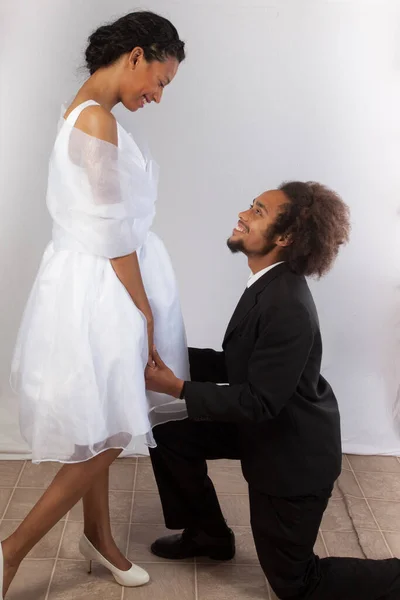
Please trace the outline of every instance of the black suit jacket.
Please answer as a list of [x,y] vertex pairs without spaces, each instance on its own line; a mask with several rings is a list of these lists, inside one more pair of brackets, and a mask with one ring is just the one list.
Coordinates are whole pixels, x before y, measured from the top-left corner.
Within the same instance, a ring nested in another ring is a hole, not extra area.
[[[305,278],[295,275],[284,262],[270,270],[244,292],[228,326],[223,344],[223,352],[205,349],[189,349],[192,381],[185,384],[185,396],[189,418],[235,423],[237,427],[243,473],[249,484],[271,495],[282,496],[306,495],[332,485],[340,473],[341,461],[340,417],[336,399],[330,386],[320,373],[322,353],[322,344],[316,308]],[[230,383],[222,387],[216,383]]]

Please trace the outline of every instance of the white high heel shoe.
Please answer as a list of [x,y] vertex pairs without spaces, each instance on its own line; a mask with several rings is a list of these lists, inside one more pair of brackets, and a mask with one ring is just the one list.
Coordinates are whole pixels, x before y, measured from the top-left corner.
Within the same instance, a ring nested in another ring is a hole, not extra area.
[[[148,573],[143,569],[133,563],[129,570],[123,571],[117,568],[113,565],[102,555],[96,549],[87,538],[84,534],[80,541],[79,548],[81,553],[88,561],[88,572],[91,573],[91,565],[94,560],[106,567],[113,575],[115,580],[119,585],[127,587],[136,587],[141,586],[149,582],[150,578]],[[3,600],[1,596],[0,595],[0,600]]]
[[4,568],[4,561],[3,556],[2,545],[0,541],[0,600],[3,600],[3,586]]

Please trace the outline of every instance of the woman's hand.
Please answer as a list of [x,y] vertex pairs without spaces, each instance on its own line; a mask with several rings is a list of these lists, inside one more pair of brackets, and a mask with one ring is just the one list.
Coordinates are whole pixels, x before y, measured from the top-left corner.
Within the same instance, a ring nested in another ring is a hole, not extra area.
[[166,364],[162,361],[156,349],[154,347],[152,354],[154,362],[154,366],[147,366],[145,373],[146,388],[151,391],[163,393],[179,399],[184,385],[184,381],[176,377],[172,370],[168,368]]

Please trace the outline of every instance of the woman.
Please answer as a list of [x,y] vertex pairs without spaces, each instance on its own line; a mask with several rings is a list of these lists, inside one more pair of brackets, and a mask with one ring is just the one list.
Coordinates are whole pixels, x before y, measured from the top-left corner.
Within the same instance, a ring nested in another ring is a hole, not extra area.
[[118,124],[110,111],[119,101],[132,113],[152,101],[159,103],[165,86],[172,81],[184,56],[184,46],[174,26],[164,18],[149,12],[134,12],[109,25],[101,27],[90,36],[86,56],[90,76],[63,116],[50,161],[47,202],[53,221],[52,242],[46,251],[23,318],[12,367],[12,383],[20,398],[21,431],[31,448],[34,463],[49,460],[64,463],[51,485],[17,530],[0,545],[0,579],[3,583],[2,600],[22,560],[36,543],[83,497],[84,533],[80,545],[81,552],[89,561],[97,560],[110,570],[119,584],[127,586],[142,585],[150,579],[147,573],[127,560],[118,549],[111,535],[108,499],[108,469],[123,450],[132,454],[143,439],[153,446],[151,426],[165,420],[185,417],[178,402],[175,415],[166,396],[145,396],[144,370],[148,362],[152,363],[153,344],[185,378],[188,374],[186,339],[173,271],[162,243],[149,229],[153,221],[157,174],[155,162],[143,155],[131,136]]

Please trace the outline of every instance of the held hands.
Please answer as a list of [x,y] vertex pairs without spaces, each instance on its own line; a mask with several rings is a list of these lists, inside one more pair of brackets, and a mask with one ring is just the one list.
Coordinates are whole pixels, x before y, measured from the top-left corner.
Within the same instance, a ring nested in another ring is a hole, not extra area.
[[155,363],[152,365],[147,365],[145,372],[145,376],[146,388],[150,391],[166,394],[179,399],[184,383],[184,381],[177,378],[174,374],[161,359],[155,347],[152,348],[152,359]]

